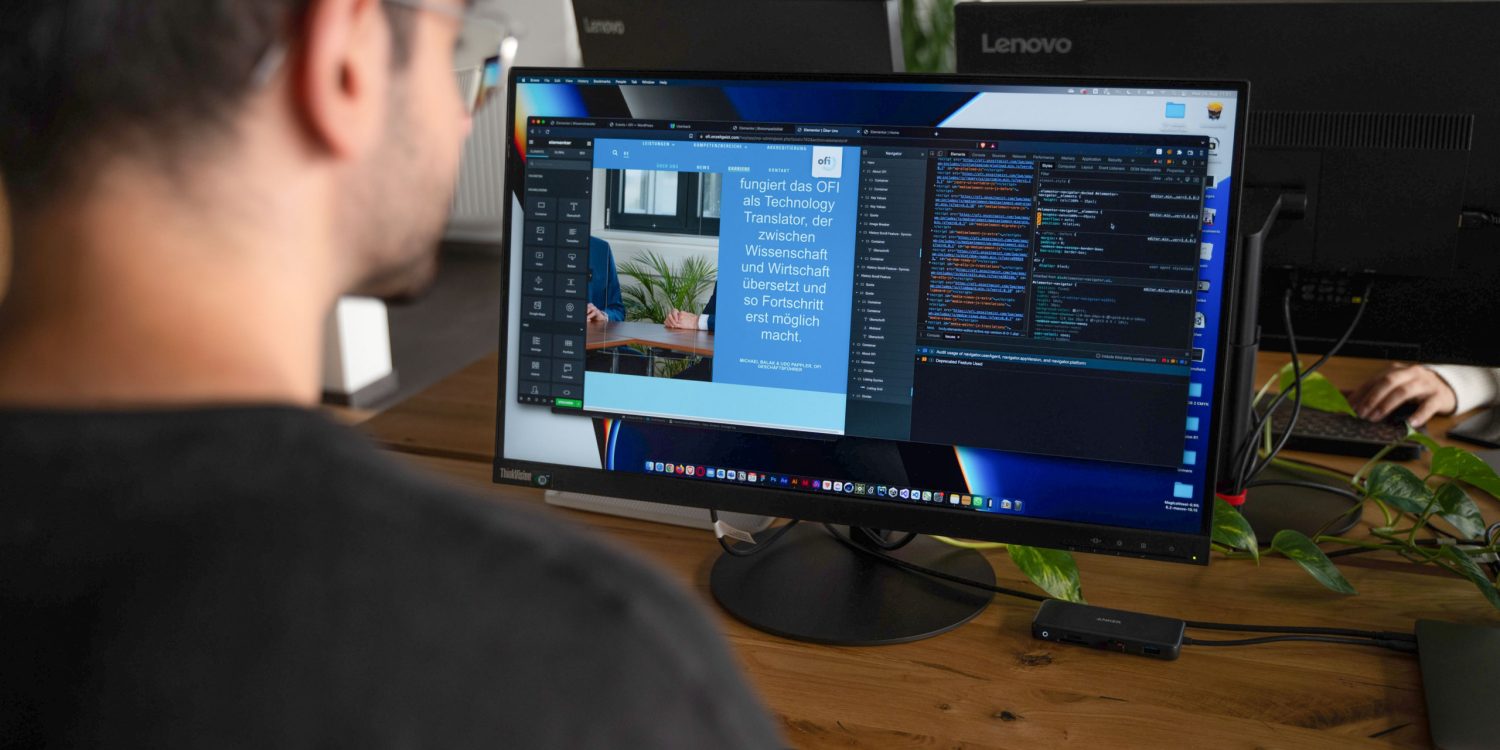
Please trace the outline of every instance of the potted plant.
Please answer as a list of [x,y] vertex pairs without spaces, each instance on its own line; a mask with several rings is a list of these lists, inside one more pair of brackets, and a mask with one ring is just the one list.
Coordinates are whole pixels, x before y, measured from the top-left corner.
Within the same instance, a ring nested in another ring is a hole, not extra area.
[[690,256],[675,266],[659,254],[648,251],[618,265],[618,275],[629,277],[634,282],[622,284],[621,295],[626,308],[626,320],[645,320],[662,324],[672,309],[696,311],[716,281],[716,268],[702,256]]
[[[634,281],[621,284],[621,297],[626,307],[626,320],[642,320],[662,324],[671,310],[697,311],[705,298],[711,292],[716,281],[716,267],[704,257],[697,255],[691,256],[674,265],[657,253],[647,251],[641,255],[618,265],[617,273]],[[674,377],[698,360],[658,354],[647,359],[655,377]],[[649,354],[644,347],[632,346],[641,355]]]

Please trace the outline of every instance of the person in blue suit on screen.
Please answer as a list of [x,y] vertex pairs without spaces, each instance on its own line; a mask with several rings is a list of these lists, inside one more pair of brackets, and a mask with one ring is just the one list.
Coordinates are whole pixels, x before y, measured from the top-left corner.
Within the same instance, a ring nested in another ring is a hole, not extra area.
[[591,237],[589,252],[589,277],[587,319],[590,323],[624,321],[626,312],[621,296],[620,285],[610,243],[595,237]]

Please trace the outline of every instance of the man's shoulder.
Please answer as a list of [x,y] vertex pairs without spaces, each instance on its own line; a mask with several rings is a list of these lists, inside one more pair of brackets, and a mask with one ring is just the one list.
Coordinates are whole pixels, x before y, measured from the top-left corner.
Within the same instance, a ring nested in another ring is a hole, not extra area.
[[[0,487],[19,490],[8,510],[42,532],[20,534],[3,553],[37,561],[66,536],[83,557],[26,567],[31,586],[12,586],[52,600],[69,597],[98,615],[93,659],[101,664],[157,665],[90,676],[128,675],[127,684],[100,686],[109,695],[159,695],[198,706],[207,727],[239,727],[276,715],[263,731],[301,736],[368,736],[370,747],[413,732],[439,746],[462,746],[507,737],[511,746],[756,746],[774,743],[774,735],[699,603],[650,565],[538,507],[540,499],[522,492],[458,489],[378,451],[356,433],[312,415],[256,412],[140,418],[0,420],[0,448],[35,465],[24,477],[0,474]],[[10,611],[35,617],[39,633],[50,610],[26,609],[24,596],[6,603]],[[142,720],[130,712],[97,716],[100,725],[138,726]],[[284,716],[288,697],[301,709]]]
[[266,511],[266,523],[278,523],[288,511],[331,516],[324,522],[345,529],[343,539],[360,543],[337,545],[343,553],[360,556],[412,555],[442,570],[444,565],[458,565],[449,572],[492,581],[500,578],[559,584],[552,598],[580,598],[614,608],[613,601],[657,600],[661,604],[681,605],[686,598],[655,569],[603,539],[559,517],[526,492],[496,486],[492,493],[480,488],[462,488],[389,455],[372,450],[363,439],[346,431],[344,435],[329,433],[302,449],[307,451],[290,480],[305,488],[304,493],[281,493]]
[[[362,603],[357,618],[342,611],[325,612],[341,635],[357,634],[379,654],[412,648],[425,655],[424,670],[445,674],[452,683],[430,688],[436,696],[459,684],[472,696],[555,717],[569,714],[556,703],[575,699],[591,705],[614,704],[596,729],[561,726],[527,729],[540,744],[613,743],[634,736],[649,744],[676,737],[753,746],[770,736],[758,701],[747,691],[703,605],[654,566],[556,515],[522,492],[458,488],[384,455],[372,462],[356,448],[329,466],[330,518],[319,526],[344,529],[339,560],[327,561],[327,550],[309,544],[307,563],[331,581],[350,580],[341,571],[358,571],[353,590],[329,588],[323,600],[352,599]],[[678,726],[662,727],[649,720],[656,712]],[[372,617],[384,620],[376,627],[363,620]]]

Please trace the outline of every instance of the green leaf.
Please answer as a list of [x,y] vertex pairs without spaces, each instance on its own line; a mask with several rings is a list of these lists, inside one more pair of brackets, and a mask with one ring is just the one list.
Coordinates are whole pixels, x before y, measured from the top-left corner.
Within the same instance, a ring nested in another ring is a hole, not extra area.
[[1286,529],[1277,533],[1273,539],[1272,549],[1295,561],[1311,574],[1316,580],[1327,588],[1336,592],[1347,594],[1358,593],[1329,558],[1306,535],[1294,530]]
[[1469,555],[1454,546],[1450,545],[1443,548],[1439,556],[1455,564],[1461,574],[1475,584],[1493,607],[1500,610],[1500,593]]
[[1444,446],[1433,451],[1432,462],[1432,472],[1436,475],[1462,480],[1485,491],[1496,498],[1500,498],[1500,478],[1492,467],[1468,451],[1456,447]]
[[1456,483],[1450,482],[1439,488],[1436,495],[1440,515],[1457,529],[1465,539],[1476,539],[1482,537],[1486,527],[1481,512],[1469,496]]
[[1250,552],[1258,562],[1259,558],[1258,540],[1252,527],[1238,510],[1221,498],[1215,497],[1212,527],[1212,537],[1213,541],[1231,548]]
[[1432,490],[1418,477],[1408,469],[1397,464],[1383,463],[1376,466],[1371,472],[1366,489],[1367,495],[1385,502],[1405,512],[1420,516],[1424,513],[1433,497]]
[[[1357,416],[1341,391],[1330,381],[1320,373],[1313,373],[1303,379],[1301,402],[1304,408],[1311,408],[1319,411],[1343,413],[1352,416]],[[1295,378],[1291,363],[1287,363],[1279,372],[1279,390],[1288,393],[1288,401],[1295,396],[1292,392]]]
[[1029,547],[1012,544],[1007,546],[1008,553],[1015,564],[1030,580],[1053,597],[1072,602],[1084,603],[1081,591],[1081,583],[1077,566],[1072,555],[1067,551]]
[[1425,447],[1434,454],[1444,448],[1439,443],[1429,436],[1410,428],[1405,440],[1417,443]]

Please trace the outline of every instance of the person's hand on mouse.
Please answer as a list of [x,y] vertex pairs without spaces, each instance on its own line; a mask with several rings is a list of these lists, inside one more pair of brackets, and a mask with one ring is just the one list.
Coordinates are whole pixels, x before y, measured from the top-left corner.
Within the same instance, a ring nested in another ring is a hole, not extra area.
[[1416,402],[1416,409],[1408,420],[1413,427],[1421,427],[1434,416],[1453,412],[1457,405],[1457,397],[1450,385],[1432,370],[1421,366],[1396,364],[1355,390],[1348,399],[1358,416],[1370,421],[1381,421],[1408,402]]

